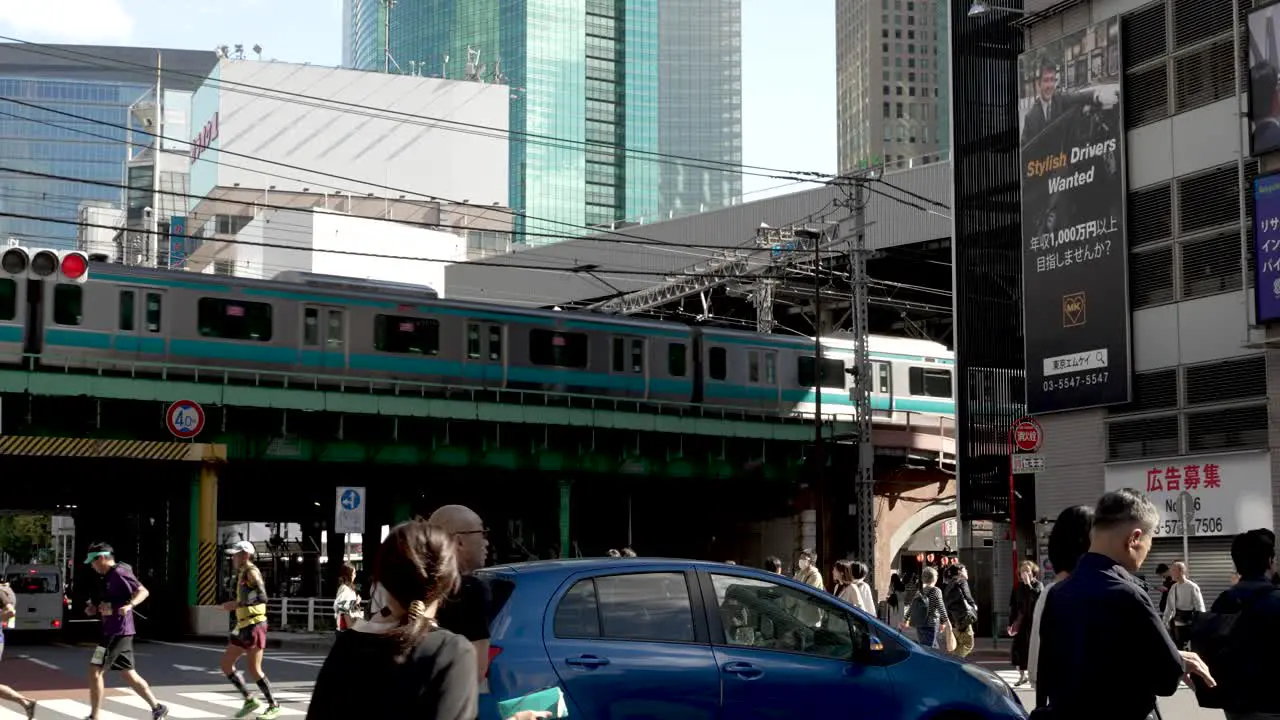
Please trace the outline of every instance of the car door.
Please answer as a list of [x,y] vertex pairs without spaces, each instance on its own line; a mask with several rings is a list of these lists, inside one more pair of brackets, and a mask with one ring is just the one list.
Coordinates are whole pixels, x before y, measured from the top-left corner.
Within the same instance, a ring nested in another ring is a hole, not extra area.
[[699,573],[708,614],[708,623],[722,688],[722,720],[751,720],[842,717],[889,718],[900,717],[901,706],[888,673],[882,666],[857,661],[870,641],[870,628],[852,611],[821,592],[749,576],[717,572]]
[[640,567],[601,570],[572,577],[551,600],[543,629],[546,650],[576,717],[622,720],[661,718],[668,720],[712,720],[719,716],[719,677],[700,604],[697,580],[691,569]]

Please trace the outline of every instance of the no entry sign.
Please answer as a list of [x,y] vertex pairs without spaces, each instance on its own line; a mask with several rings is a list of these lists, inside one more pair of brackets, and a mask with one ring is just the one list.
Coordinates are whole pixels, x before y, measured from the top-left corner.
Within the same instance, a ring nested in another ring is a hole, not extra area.
[[1012,442],[1014,446],[1019,452],[1030,453],[1038,453],[1043,441],[1043,431],[1039,423],[1030,417],[1026,417],[1017,421],[1011,430]]

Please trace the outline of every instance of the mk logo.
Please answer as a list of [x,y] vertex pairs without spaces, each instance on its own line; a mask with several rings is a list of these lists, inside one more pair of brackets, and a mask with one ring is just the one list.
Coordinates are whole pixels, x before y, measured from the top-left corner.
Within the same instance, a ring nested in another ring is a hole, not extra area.
[[1063,322],[1063,327],[1072,327],[1081,326],[1086,323],[1086,297],[1084,292],[1078,292],[1064,295],[1062,300]]

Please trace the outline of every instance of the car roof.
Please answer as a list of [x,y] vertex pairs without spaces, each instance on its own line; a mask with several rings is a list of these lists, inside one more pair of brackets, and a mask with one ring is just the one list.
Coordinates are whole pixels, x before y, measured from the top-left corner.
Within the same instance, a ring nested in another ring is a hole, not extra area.
[[708,561],[677,558],[640,557],[630,558],[590,557],[584,558],[540,560],[496,565],[485,568],[485,570],[512,573],[519,575],[536,574],[567,574],[585,571],[622,569],[639,566],[649,567],[676,566],[687,568],[691,566],[698,569],[743,571],[747,574],[759,574],[763,576],[768,571],[748,566]]

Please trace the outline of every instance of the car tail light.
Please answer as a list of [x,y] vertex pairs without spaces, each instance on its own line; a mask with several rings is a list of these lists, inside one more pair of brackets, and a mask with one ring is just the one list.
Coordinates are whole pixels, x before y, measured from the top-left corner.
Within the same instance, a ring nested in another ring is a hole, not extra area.
[[57,630],[61,628],[62,622],[58,619],[54,619],[51,624],[53,629]]
[[502,648],[490,645],[488,652],[488,663],[486,664],[485,675],[486,679],[488,676],[489,669],[496,657],[502,653]]

